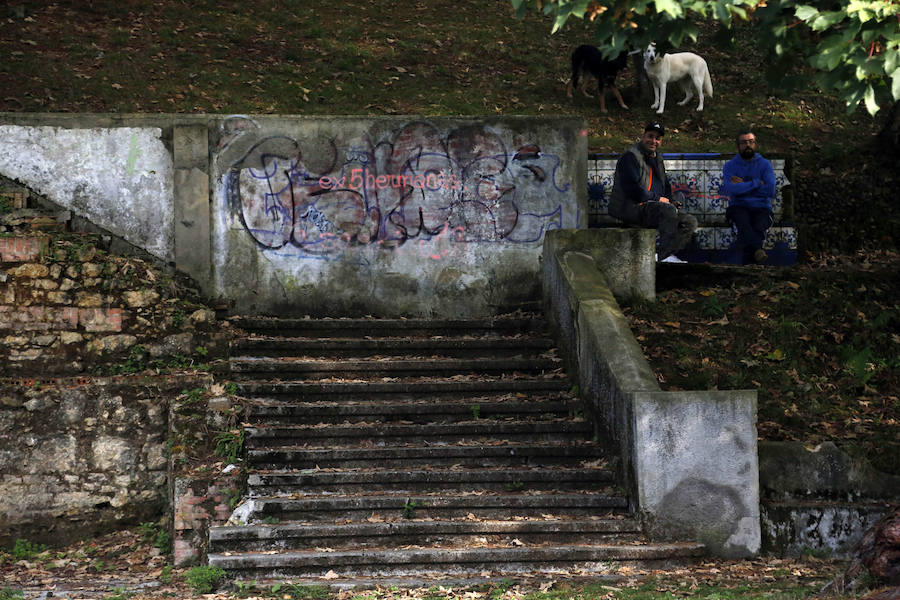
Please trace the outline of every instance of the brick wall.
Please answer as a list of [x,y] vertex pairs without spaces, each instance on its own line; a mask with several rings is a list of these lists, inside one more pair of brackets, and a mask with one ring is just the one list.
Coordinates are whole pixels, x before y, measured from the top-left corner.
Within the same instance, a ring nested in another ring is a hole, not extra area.
[[178,282],[175,278],[138,259],[106,254],[100,236],[60,232],[60,224],[54,220],[50,231],[34,231],[34,223],[43,223],[48,217],[26,210],[0,216],[0,376],[61,376],[83,374],[113,374],[127,370],[139,371],[146,366],[161,367],[169,361],[181,364],[202,363],[225,352],[222,330],[216,323],[215,312],[203,304],[195,291]]

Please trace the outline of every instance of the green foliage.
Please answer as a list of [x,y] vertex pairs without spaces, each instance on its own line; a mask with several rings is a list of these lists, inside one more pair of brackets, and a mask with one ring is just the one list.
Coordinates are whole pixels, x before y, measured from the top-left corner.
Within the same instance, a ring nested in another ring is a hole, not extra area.
[[514,581],[505,577],[504,579],[499,582],[492,587],[488,595],[489,600],[493,600],[503,598],[508,590],[514,585]]
[[24,592],[21,590],[17,590],[10,588],[2,588],[0,591],[0,600],[17,600],[24,599]]
[[727,308],[727,305],[722,302],[718,296],[714,295],[710,295],[706,300],[706,302],[702,309],[701,314],[708,317],[720,317],[724,315]]
[[172,565],[165,565],[161,570],[159,577],[160,582],[167,585],[171,583],[172,579]]
[[403,510],[403,515],[405,519],[410,519],[414,518],[415,514],[415,510],[419,507],[425,506],[413,500],[408,499],[404,505]]
[[748,21],[758,32],[758,48],[769,56],[767,78],[772,89],[784,89],[802,81],[799,68],[804,62],[816,69],[816,81],[821,88],[833,91],[844,100],[852,113],[862,102],[870,115],[900,99],[900,23],[896,17],[897,5],[891,0],[839,0],[821,8],[793,0],[777,0],[761,3],[757,0],[647,0],[640,2],[621,0],[592,4],[585,0],[510,0],[519,17],[531,10],[539,10],[553,18],[552,32],[556,32],[571,18],[589,18],[595,23],[597,40],[609,56],[631,47],[642,48],[652,41],[679,48],[685,41],[696,42],[699,34],[695,21],[713,18],[728,29]]
[[510,492],[517,492],[522,491],[525,487],[524,482],[520,481],[515,481],[507,484],[506,489]]
[[223,491],[228,499],[227,503],[230,509],[235,509],[240,502],[242,495],[241,491],[235,488],[229,488]]
[[202,388],[194,388],[189,390],[182,390],[182,396],[181,400],[182,406],[184,406],[196,404],[203,400],[206,391]]
[[37,555],[47,550],[47,546],[43,544],[35,543],[20,538],[15,541],[12,551],[13,557],[17,560],[29,560],[33,558]]
[[7,214],[13,210],[13,205],[9,197],[0,194],[0,214]]
[[160,526],[159,523],[151,522],[144,522],[139,525],[138,532],[143,542],[152,545],[158,549],[164,554],[168,554],[171,549],[172,538],[171,534]]
[[225,576],[225,571],[217,567],[205,566],[198,566],[190,569],[185,573],[184,578],[185,583],[196,593],[201,594],[207,594],[215,590],[219,583]]
[[481,408],[479,404],[473,404],[469,406],[472,412],[473,420],[479,420]]
[[871,347],[867,346],[859,350],[851,349],[845,353],[845,370],[854,377],[859,386],[865,386],[873,376],[877,373],[879,366],[879,361],[875,358]]
[[214,451],[215,455],[223,458],[230,463],[236,462],[240,456],[243,447],[244,439],[244,433],[242,429],[220,432],[214,437],[215,447]]
[[128,592],[125,588],[117,588],[115,592],[109,595],[103,596],[104,600],[127,600],[136,594],[132,592]]

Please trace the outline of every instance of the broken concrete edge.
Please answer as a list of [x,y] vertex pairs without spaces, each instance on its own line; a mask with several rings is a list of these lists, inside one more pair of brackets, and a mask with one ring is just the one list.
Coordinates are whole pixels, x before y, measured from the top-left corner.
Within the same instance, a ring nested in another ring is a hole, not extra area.
[[762,537],[763,552],[779,556],[795,556],[805,554],[838,558],[852,557],[867,531],[900,501],[900,476],[880,472],[873,468],[865,458],[851,456],[829,440],[811,448],[801,442],[775,441],[759,441]]
[[[600,229],[592,231],[550,231],[544,241],[543,273],[545,309],[560,338],[565,362],[577,375],[579,390],[597,427],[618,448],[620,473],[635,513],[640,516],[645,530],[653,539],[689,538],[704,542],[712,555],[734,558],[756,555],[760,549],[759,486],[756,446],[756,391],[696,392],[662,392],[615,298],[653,298],[654,277],[643,274],[643,268],[656,268],[652,260],[655,231],[639,229]],[[622,286],[630,271],[639,284]],[[613,277],[617,285],[609,284],[607,277]]]
[[[192,441],[205,446],[219,457],[214,448],[214,431],[229,431],[234,425],[227,416],[241,409],[241,399],[223,395],[212,395],[206,403],[197,404],[190,397],[190,392],[184,389],[181,394],[169,398],[167,423],[169,452],[167,458],[167,489],[168,511],[166,516],[171,533],[173,563],[177,568],[206,564],[210,528],[228,523],[237,514],[241,514],[241,504],[245,503],[248,473],[241,460],[230,464],[224,459],[215,463],[212,469],[207,461],[213,456],[202,451],[199,457],[181,444]],[[205,439],[196,438],[194,418],[179,416],[178,412],[185,409],[196,415],[203,428],[209,430]],[[216,386],[214,377],[208,377],[199,389],[212,392]],[[187,392],[189,398],[182,403],[180,397]],[[193,468],[196,459],[204,468]]]
[[227,524],[236,513],[241,513],[241,507],[238,503],[244,496],[246,488],[246,472],[243,468],[206,477],[184,476],[171,473],[170,478],[171,495],[170,500],[172,523],[172,557],[174,566],[183,567],[206,564],[210,528]]

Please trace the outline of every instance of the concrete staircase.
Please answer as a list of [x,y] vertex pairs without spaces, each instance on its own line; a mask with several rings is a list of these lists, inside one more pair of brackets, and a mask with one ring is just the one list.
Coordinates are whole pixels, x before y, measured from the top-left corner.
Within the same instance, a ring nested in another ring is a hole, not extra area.
[[586,419],[539,316],[527,314],[478,320],[314,320],[242,319],[236,324],[249,333],[234,350],[230,369],[242,395],[253,399],[245,435],[249,477],[248,499],[239,512],[246,524],[210,530],[209,563],[243,579],[281,578],[326,581],[366,578],[485,577],[529,573],[609,573],[615,564],[631,562],[655,566],[681,563],[701,554],[702,546],[692,543],[648,544],[615,485],[613,461],[592,438],[593,428]]

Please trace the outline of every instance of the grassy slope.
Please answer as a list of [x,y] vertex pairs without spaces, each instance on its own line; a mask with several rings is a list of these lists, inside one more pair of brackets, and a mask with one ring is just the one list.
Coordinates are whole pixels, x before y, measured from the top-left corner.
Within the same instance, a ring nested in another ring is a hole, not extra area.
[[[11,58],[0,66],[0,110],[17,111],[282,113],[287,114],[419,114],[442,115],[512,114],[576,114],[588,119],[592,147],[600,151],[618,151],[634,138],[643,122],[653,116],[648,101],[631,97],[629,112],[614,106],[606,116],[600,113],[596,99],[567,99],[564,92],[570,50],[591,38],[591,25],[575,19],[560,33],[550,37],[550,22],[536,13],[515,21],[508,0],[421,0],[400,5],[379,0],[316,3],[314,11],[302,2],[286,2],[93,0],[46,3],[23,0],[29,16],[2,22],[0,52]],[[736,45],[724,48],[712,39],[714,27],[705,27],[703,38],[695,49],[707,57],[714,79],[715,95],[703,115],[670,102],[664,120],[670,129],[665,149],[684,151],[732,151],[734,130],[741,124],[755,124],[772,135],[760,134],[763,150],[802,156],[813,147],[819,153],[838,153],[871,136],[879,124],[861,111],[848,119],[840,106],[811,91],[785,99],[770,98],[760,75],[760,65],[747,32],[741,32]],[[625,73],[622,87],[628,87],[631,73]]]
[[[614,152],[626,147],[653,114],[630,86],[631,73],[625,72],[621,84],[631,109],[623,112],[609,99],[610,113],[601,115],[596,99],[565,98],[570,49],[592,38],[590,24],[574,20],[560,34],[549,36],[550,22],[536,14],[515,21],[508,0],[430,0],[398,4],[381,0],[318,3],[221,0],[61,0],[55,3],[21,0],[27,15],[0,20],[0,80],[0,111],[462,115],[494,114],[581,115],[587,120],[592,150]],[[898,257],[890,253],[879,258],[877,273],[855,261],[822,269],[823,259],[814,258],[785,284],[754,276],[740,284],[711,282],[703,288],[667,292],[658,306],[634,311],[634,326],[647,346],[650,360],[668,387],[759,387],[762,435],[813,442],[829,437],[854,443],[886,469],[900,473],[895,430],[899,414],[896,286]],[[811,190],[825,175],[818,162],[824,159],[845,163],[871,141],[882,123],[860,111],[848,116],[841,105],[810,89],[782,98],[771,96],[761,78],[761,61],[749,31],[739,30],[733,46],[715,42],[715,27],[705,26],[696,50],[708,59],[716,91],[703,114],[669,101],[663,120],[669,130],[664,151],[731,151],[734,131],[745,124],[757,128],[762,152],[795,156],[798,195],[810,206]],[[877,159],[867,165],[878,181],[882,166]],[[708,325],[727,315],[729,325]],[[748,340],[746,331],[756,332],[759,339]],[[664,324],[685,324],[681,330]]]

